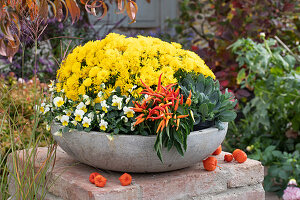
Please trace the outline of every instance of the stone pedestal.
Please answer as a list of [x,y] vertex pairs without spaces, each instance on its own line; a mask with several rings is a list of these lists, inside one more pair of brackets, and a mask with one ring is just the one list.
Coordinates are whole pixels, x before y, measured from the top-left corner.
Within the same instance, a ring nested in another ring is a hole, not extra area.
[[[265,193],[262,186],[264,175],[263,167],[260,162],[249,159],[244,163],[240,164],[236,162],[227,163],[223,161],[225,151],[217,156],[219,168],[212,172],[205,171],[201,162],[191,167],[170,172],[145,174],[131,174],[133,178],[132,185],[122,187],[118,179],[123,173],[104,171],[79,163],[65,153],[62,149],[58,148],[56,156],[55,167],[48,172],[47,179],[50,182],[45,199],[50,200],[136,200],[173,200],[182,199],[186,200],[190,199],[197,200],[258,200],[265,199]],[[93,172],[97,172],[104,176],[107,180],[107,185],[103,188],[97,187],[89,182],[89,175]],[[39,147],[35,165],[37,169],[42,164],[46,157],[47,149]],[[11,194],[15,192],[14,180],[11,180],[9,189]]]

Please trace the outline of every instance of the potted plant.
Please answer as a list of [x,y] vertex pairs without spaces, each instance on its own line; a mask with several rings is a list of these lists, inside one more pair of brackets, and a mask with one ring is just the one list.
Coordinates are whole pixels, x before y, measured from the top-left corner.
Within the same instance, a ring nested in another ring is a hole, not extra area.
[[40,109],[51,126],[51,131],[58,144],[70,155],[82,162],[100,168],[119,171],[136,172],[156,172],[174,170],[190,166],[200,161],[215,150],[224,139],[227,129],[227,122],[236,118],[233,109],[236,103],[231,93],[221,93],[218,82],[214,80],[215,76],[200,57],[189,51],[183,50],[179,44],[164,42],[156,38],[139,36],[135,38],[127,38],[122,35],[112,33],[102,40],[88,43],[83,46],[76,47],[63,63],[57,73],[57,81],[50,84],[51,97],[50,103],[41,103]]

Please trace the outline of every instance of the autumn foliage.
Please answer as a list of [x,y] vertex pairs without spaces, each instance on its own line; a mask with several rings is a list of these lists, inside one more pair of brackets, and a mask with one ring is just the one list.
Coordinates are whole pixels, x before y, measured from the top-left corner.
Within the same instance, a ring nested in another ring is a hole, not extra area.
[[[0,0],[0,23],[1,29],[0,33],[4,35],[0,40],[0,55],[8,57],[11,62],[13,57],[17,53],[20,43],[20,38],[22,34],[22,21],[28,18],[32,21],[42,21],[46,23],[48,18],[56,18],[59,22],[65,19],[67,19],[69,14],[71,15],[72,23],[74,23],[79,20],[82,11],[79,9],[82,7],[86,8],[83,10],[101,19],[106,16],[108,9],[107,2],[112,3],[116,3],[119,11],[118,13],[122,13],[126,12],[132,23],[135,22],[138,9],[137,4],[132,0],[111,0],[107,1],[103,0],[80,0],[81,6],[77,4],[76,0],[4,0]],[[150,3],[150,0],[146,1]]]

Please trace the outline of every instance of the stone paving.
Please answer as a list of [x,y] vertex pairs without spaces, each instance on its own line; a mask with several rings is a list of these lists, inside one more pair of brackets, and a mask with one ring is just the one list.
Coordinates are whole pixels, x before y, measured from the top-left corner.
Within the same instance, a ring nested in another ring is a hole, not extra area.
[[[137,174],[131,173],[133,180],[131,185],[127,186],[121,186],[118,179],[123,174],[119,172],[104,171],[79,163],[69,156],[60,148],[57,149],[56,161],[54,169],[50,170],[47,175],[47,180],[54,184],[47,190],[46,200],[124,200],[141,200],[177,200],[181,199],[188,200],[188,199],[199,200],[261,200],[265,199],[265,193],[262,186],[262,182],[264,177],[264,169],[260,162],[249,159],[244,163],[240,164],[236,162],[227,163],[223,162],[224,152],[217,156],[219,168],[212,172],[205,171],[201,162],[191,167],[170,172],[145,174]],[[99,188],[89,182],[89,175],[93,172],[97,172],[107,178],[107,185],[103,188]],[[39,148],[36,160],[35,167],[38,168],[45,159],[47,150],[46,148]],[[12,180],[9,189],[12,194],[14,191],[14,183]]]

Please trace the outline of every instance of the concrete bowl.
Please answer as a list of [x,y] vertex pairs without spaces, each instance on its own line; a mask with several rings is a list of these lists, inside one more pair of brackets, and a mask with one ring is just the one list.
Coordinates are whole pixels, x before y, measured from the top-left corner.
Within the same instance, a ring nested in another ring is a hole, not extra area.
[[224,123],[224,130],[219,130],[216,128],[209,128],[197,131],[191,132],[187,139],[187,150],[182,158],[174,146],[169,152],[166,148],[162,150],[163,164],[159,159],[154,149],[154,144],[157,136],[122,135],[115,135],[111,141],[109,138],[109,134],[101,132],[87,132],[74,130],[74,131],[63,133],[61,137],[53,134],[62,128],[62,126],[55,124],[52,125],[51,132],[54,138],[62,149],[75,159],[81,162],[94,167],[107,170],[126,172],[135,172],[139,173],[172,171],[173,170],[189,167],[201,161],[215,151],[225,138],[228,126],[228,123]]

